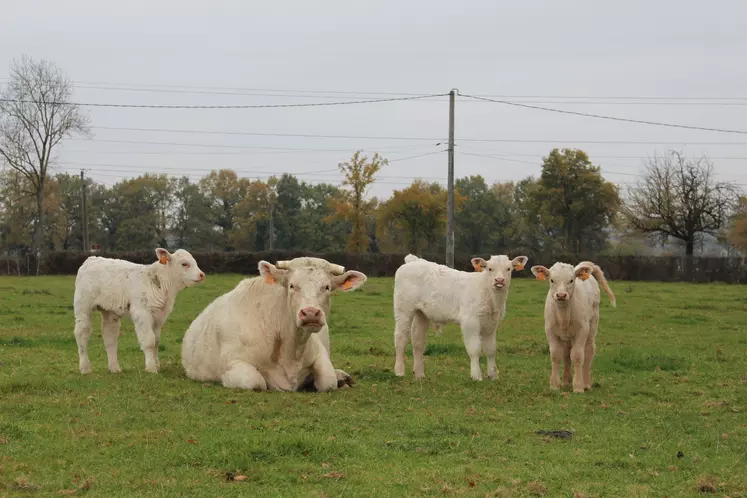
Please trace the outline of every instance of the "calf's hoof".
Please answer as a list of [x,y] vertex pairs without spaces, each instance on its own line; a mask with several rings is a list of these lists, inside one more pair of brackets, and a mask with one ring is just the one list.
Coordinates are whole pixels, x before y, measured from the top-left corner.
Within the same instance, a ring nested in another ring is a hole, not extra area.
[[158,373],[158,368],[156,367],[146,367],[145,370],[147,373],[156,374]]
[[574,393],[584,393],[585,391],[583,387],[574,387],[573,390]]
[[118,374],[122,373],[122,370],[120,366],[118,364],[117,366],[109,367],[109,369],[110,373],[114,374]]
[[80,367],[80,373],[84,375],[88,375],[92,373],[92,369],[90,365],[89,365],[85,367]]

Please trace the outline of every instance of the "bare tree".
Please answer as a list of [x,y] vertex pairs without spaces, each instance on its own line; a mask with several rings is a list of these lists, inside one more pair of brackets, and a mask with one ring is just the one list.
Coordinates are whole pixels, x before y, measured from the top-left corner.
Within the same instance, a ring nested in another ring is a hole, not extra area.
[[720,230],[729,222],[730,216],[739,198],[739,189],[732,184],[716,181],[713,174],[713,165],[704,157],[694,160],[685,157],[680,153],[671,150],[666,156],[650,158],[644,179],[628,190],[629,198],[623,211],[632,227],[642,232],[681,240],[685,245],[687,257],[693,255],[696,240],[704,234],[717,237]]
[[37,61],[24,56],[11,64],[9,82],[0,96],[0,157],[13,169],[25,176],[32,185],[37,210],[32,245],[32,249],[37,258],[37,274],[39,257],[44,245],[44,216],[43,203],[49,168],[54,149],[63,139],[76,134],[90,136],[89,119],[82,112],[79,106],[70,102],[73,95],[73,84],[55,64],[43,60]]

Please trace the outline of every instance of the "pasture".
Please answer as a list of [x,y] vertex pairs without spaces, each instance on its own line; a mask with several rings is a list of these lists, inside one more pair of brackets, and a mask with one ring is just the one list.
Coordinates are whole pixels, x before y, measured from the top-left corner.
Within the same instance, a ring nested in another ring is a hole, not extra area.
[[[131,322],[124,319],[119,349],[123,375],[109,375],[97,317],[90,346],[93,375],[80,376],[73,330],[72,301],[74,277],[0,278],[0,495],[175,496],[601,496],[747,496],[747,294],[741,286],[609,282],[619,301],[614,310],[603,295],[598,350],[592,370],[593,390],[582,395],[548,390],[550,365],[543,325],[543,305],[548,283],[519,278],[512,281],[507,318],[498,330],[498,380],[475,383],[469,379],[469,363],[457,326],[447,326],[441,338],[429,331],[425,381],[414,381],[409,347],[406,378],[394,377],[392,279],[370,279],[360,292],[335,295],[330,322],[333,364],[353,374],[355,387],[327,394],[242,392],[186,380],[180,362],[180,340],[190,321],[214,298],[233,287],[242,278],[237,275],[210,275],[202,286],[182,291],[162,334],[160,375],[146,374]],[[570,439],[537,434],[543,430],[572,430]]]

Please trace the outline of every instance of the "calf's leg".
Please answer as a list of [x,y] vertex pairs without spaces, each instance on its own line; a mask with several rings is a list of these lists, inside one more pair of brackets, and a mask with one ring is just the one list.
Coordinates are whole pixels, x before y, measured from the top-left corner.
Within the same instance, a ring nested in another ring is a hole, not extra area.
[[584,377],[584,385],[585,389],[591,389],[592,385],[591,382],[590,371],[592,362],[595,355],[596,348],[595,343],[595,338],[598,327],[599,320],[598,309],[596,315],[591,319],[589,334],[585,347],[585,353],[583,373]]
[[566,345],[556,338],[553,334],[548,331],[547,335],[548,337],[548,344],[550,352],[551,363],[550,388],[554,390],[559,390],[561,386],[561,381],[559,372],[561,363],[566,355]]
[[487,362],[487,374],[488,378],[493,380],[497,378],[496,355],[497,348],[496,341],[496,329],[492,327],[482,329],[481,338],[482,350],[486,356]]
[[403,311],[395,311],[395,330],[394,334],[395,350],[395,376],[404,376],[405,372],[405,351],[407,343],[410,338],[411,326],[413,319],[412,315]]
[[122,371],[118,361],[118,339],[120,331],[120,318],[114,313],[106,311],[101,311],[101,318],[102,334],[105,345],[108,361],[108,368],[111,373],[121,373]]
[[236,388],[250,390],[263,391],[267,390],[267,385],[265,379],[255,367],[243,361],[235,361],[230,364],[228,368],[221,377],[223,386],[229,388]]
[[569,344],[563,344],[564,352],[564,371],[562,379],[562,385],[567,386],[571,385],[572,381],[571,359],[570,355],[571,349]]
[[573,392],[580,393],[584,393],[584,380],[583,369],[585,362],[585,355],[586,343],[589,335],[588,333],[588,329],[580,330],[573,342],[571,350],[571,358],[573,365]]
[[74,333],[78,349],[79,359],[79,369],[82,374],[89,374],[92,372],[90,360],[88,354],[88,344],[92,331],[91,310],[76,310],[75,315],[75,326]]
[[418,311],[414,315],[411,327],[411,336],[413,348],[413,371],[415,378],[420,379],[424,378],[424,351],[426,342],[428,326],[429,322],[423,313]]
[[460,324],[461,326],[464,343],[470,360],[470,366],[471,378],[476,381],[482,381],[482,375],[480,366],[481,340],[480,333],[481,327],[479,321],[474,319],[469,319]]
[[145,371],[151,373],[158,373],[156,350],[156,337],[153,328],[153,318],[148,310],[137,310],[130,313],[132,317],[135,329],[141,349],[145,357]]

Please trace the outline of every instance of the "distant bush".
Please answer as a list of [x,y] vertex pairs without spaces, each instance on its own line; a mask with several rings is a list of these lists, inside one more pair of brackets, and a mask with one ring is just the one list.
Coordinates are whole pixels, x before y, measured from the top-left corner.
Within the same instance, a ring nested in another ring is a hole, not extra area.
[[[235,273],[247,275],[256,275],[258,262],[262,260],[273,262],[304,256],[316,256],[352,269],[361,271],[371,277],[393,276],[399,266],[403,264],[406,253],[326,253],[316,254],[305,251],[290,251],[240,252],[192,252],[202,270],[209,274],[226,273]],[[569,262],[573,264],[586,260],[592,261],[600,266],[610,280],[686,282],[686,257],[673,257],[558,255],[525,254],[530,258],[526,270],[514,274],[515,278],[531,277],[530,267],[538,263],[549,267],[557,261]],[[692,258],[692,282],[715,282],[738,283],[747,281],[747,266],[743,258]],[[46,255],[40,266],[40,273],[47,275],[75,275],[80,266],[91,254],[67,251],[56,251]],[[34,275],[36,266],[35,257],[16,258],[11,256],[0,256],[0,275]],[[103,252],[95,255],[104,257],[117,258],[143,264],[150,264],[156,261],[154,249],[130,252]],[[456,269],[472,271],[471,255],[459,254],[455,256]],[[420,257],[440,263],[444,262],[444,254],[424,254]],[[480,257],[488,258],[487,253]]]

